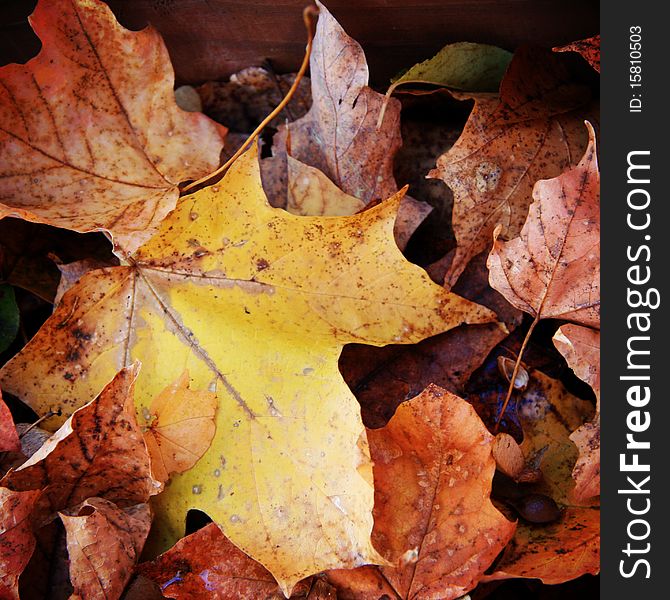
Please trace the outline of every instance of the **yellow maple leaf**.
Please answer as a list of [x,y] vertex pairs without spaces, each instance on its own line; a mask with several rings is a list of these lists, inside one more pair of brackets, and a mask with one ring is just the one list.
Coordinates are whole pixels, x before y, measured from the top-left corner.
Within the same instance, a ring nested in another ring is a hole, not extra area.
[[219,524],[229,539],[271,571],[286,593],[304,576],[330,568],[345,568],[383,560],[371,546],[373,494],[370,458],[359,406],[338,371],[338,358],[345,343],[356,342],[378,345],[415,342],[461,324],[495,321],[495,314],[432,283],[424,270],[406,261],[393,241],[394,218],[402,192],[368,211],[348,217],[299,217],[269,206],[262,191],[256,147],[239,158],[220,183],[182,199],[155,236],[121,266],[90,272],[64,296],[58,308],[32,341],[0,373],[2,385],[41,413],[60,409],[65,416],[90,397],[123,366],[139,358],[144,364],[136,384],[137,407],[141,411],[175,379],[175,374],[188,369],[191,389],[217,392],[216,437],[201,459],[188,471],[175,477],[155,505],[160,546],[167,546],[182,536],[185,513],[190,509],[202,509]]

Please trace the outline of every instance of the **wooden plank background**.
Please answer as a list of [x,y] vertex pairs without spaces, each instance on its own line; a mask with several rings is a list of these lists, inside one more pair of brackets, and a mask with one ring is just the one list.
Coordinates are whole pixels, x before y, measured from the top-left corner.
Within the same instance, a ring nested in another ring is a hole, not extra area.
[[[373,84],[385,87],[389,78],[400,70],[430,56],[446,43],[458,41],[472,41],[490,43],[510,49],[524,43],[533,43],[550,47],[593,35],[599,31],[599,4],[597,0],[331,0],[326,4],[346,30],[363,45],[367,55]],[[301,11],[307,0],[109,0],[108,3],[124,26],[137,29],[150,22],[161,32],[171,55],[179,83],[196,83],[221,79],[246,66],[262,64],[268,58],[277,72],[295,71],[303,55],[305,40]],[[0,5],[0,64],[25,61],[37,52],[40,45],[25,20],[35,5],[34,0],[1,0]]]

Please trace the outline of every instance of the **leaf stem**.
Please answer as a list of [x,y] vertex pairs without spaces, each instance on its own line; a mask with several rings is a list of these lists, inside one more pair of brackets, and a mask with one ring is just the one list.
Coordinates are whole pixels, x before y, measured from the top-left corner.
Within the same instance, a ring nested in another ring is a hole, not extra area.
[[181,191],[182,196],[189,193],[196,188],[208,183],[214,183],[214,179],[226,171],[230,166],[246,149],[267,125],[271,121],[283,110],[290,101],[298,87],[306,71],[309,64],[312,48],[314,36],[314,29],[313,25],[314,19],[318,14],[318,7],[311,5],[303,9],[303,19],[307,32],[308,38],[304,57],[302,63],[290,88],[282,100],[272,112],[268,115],[263,120],[249,136],[233,155],[230,159],[213,172],[197,180],[186,185]]
[[41,417],[34,422],[19,435],[19,439],[22,439],[27,433],[47,419],[58,414],[57,412],[50,410]]
[[516,379],[522,359],[523,355],[534,329],[540,320],[539,311],[530,326],[523,341],[517,357],[510,381],[506,397],[498,416],[493,431],[494,435],[498,433],[499,427],[506,409],[512,396]]

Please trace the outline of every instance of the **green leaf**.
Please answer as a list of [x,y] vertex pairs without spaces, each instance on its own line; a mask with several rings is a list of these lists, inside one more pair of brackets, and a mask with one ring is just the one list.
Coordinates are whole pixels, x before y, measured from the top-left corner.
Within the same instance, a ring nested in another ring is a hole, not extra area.
[[460,42],[446,45],[432,58],[417,64],[412,67],[401,76],[394,80],[389,93],[399,85],[407,83],[422,83],[433,84],[462,91],[475,92],[497,92],[501,80],[512,57],[511,53],[495,46],[465,42]]

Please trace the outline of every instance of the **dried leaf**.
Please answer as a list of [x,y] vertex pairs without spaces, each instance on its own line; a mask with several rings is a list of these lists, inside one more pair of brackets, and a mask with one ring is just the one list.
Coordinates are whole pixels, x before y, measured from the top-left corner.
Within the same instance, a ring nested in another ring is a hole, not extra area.
[[[366,208],[365,203],[357,198],[344,193],[317,169],[304,164],[287,155],[287,189],[286,202],[270,202],[275,206],[285,207],[290,213],[306,216],[341,216],[352,215]],[[399,248],[404,251],[411,236],[432,210],[431,206],[404,195],[398,209],[394,226],[394,237]],[[266,159],[265,163],[271,162]],[[268,174],[266,169],[266,179]]]
[[[136,401],[140,411],[174,380],[174,372],[189,371],[193,390],[216,390],[219,401],[214,442],[194,468],[173,478],[170,486],[156,499],[158,543],[166,548],[183,534],[183,519],[189,508],[201,508],[221,526],[229,539],[271,571],[285,591],[303,577],[330,567],[351,566],[380,559],[370,544],[373,496],[369,457],[358,405],[337,371],[337,359],[344,344],[356,341],[373,344],[412,343],[460,324],[494,321],[495,314],[432,283],[422,269],[407,262],[395,245],[391,231],[401,195],[352,217],[298,217],[268,206],[261,188],[256,149],[243,154],[220,183],[183,199],[155,237],[132,257],[131,265],[91,272],[66,294],[50,320],[0,375],[6,389],[26,400],[41,414],[55,407],[68,414],[77,401],[119,367],[136,358],[145,365],[138,379]],[[79,371],[68,358],[75,352]]]
[[545,449],[541,464],[543,480],[526,486],[525,494],[541,494],[556,502],[561,511],[560,519],[546,524],[533,524],[520,519],[513,538],[495,566],[495,572],[485,577],[485,581],[515,577],[538,578],[548,584],[555,584],[574,579],[586,573],[596,574],[600,567],[600,513],[596,502],[579,502],[573,496],[574,482],[570,476],[577,456],[577,450],[569,438],[569,433],[591,418],[593,411],[591,404],[572,395],[559,382],[533,370],[527,390],[518,399],[517,407],[523,428],[524,438],[521,448],[527,458]]
[[200,459],[210,445],[215,433],[214,417],[217,404],[216,394],[208,391],[197,391],[189,389],[189,374],[185,370],[178,379],[158,394],[145,414],[149,424],[144,436],[151,458],[153,475],[159,481],[166,482],[171,474],[187,471]]
[[35,547],[35,540],[32,530],[30,518],[33,507],[40,494],[40,490],[17,492],[0,486],[0,598],[18,600],[18,583],[19,577],[28,563]]
[[570,438],[579,448],[579,457],[574,467],[572,475],[576,482],[574,493],[577,500],[583,500],[600,494],[600,332],[573,324],[568,324],[561,327],[553,337],[554,344],[564,357],[577,376],[591,386],[596,394],[597,402],[596,415],[592,421],[583,425],[571,434]]
[[[176,545],[153,561],[140,565],[139,572],[159,584],[164,597],[180,600],[256,600],[260,598],[267,600],[279,600],[285,598],[276,581],[269,571],[234,546],[225,536],[216,524],[210,523],[203,528],[179,541]],[[297,585],[290,598],[304,598],[310,590],[309,581]]]
[[589,104],[591,93],[586,84],[579,82],[564,58],[544,48],[531,46],[523,46],[515,52],[514,58],[510,63],[500,87],[500,103],[493,115],[491,124],[511,123],[544,118],[548,116],[566,113]]
[[[317,1],[320,11],[310,65],[313,104],[309,112],[298,120],[281,127],[274,138],[273,157],[262,161],[263,186],[273,206],[280,206],[298,214],[317,216],[352,214],[395,193],[398,189],[393,176],[393,157],[401,145],[399,115],[400,104],[395,100],[391,101],[381,126],[377,129],[377,121],[385,102],[384,97],[368,87],[368,69],[363,51],[359,44],[347,35],[327,9]],[[396,240],[400,248],[404,249],[411,235],[432,209],[426,204],[405,196],[402,201],[395,227]],[[312,192],[319,188],[322,199],[313,200],[307,205],[300,199],[307,184],[302,175],[306,175],[305,165],[317,170],[309,172]],[[320,171],[319,183],[317,187],[314,179]],[[292,209],[296,204],[301,206],[298,211]],[[327,185],[324,180],[335,185]]]
[[328,583],[323,579],[316,577],[312,580],[313,582],[312,587],[306,599],[307,600],[337,600],[337,594],[335,588]]
[[135,575],[128,585],[122,597],[122,600],[162,600],[166,597],[161,592],[160,588],[155,582],[140,575]]
[[175,105],[172,69],[166,49],[154,28],[134,33],[121,27],[105,4],[97,0],[40,0],[29,21],[42,41],[42,51],[25,65],[13,64],[0,68],[0,197],[0,217],[8,215],[79,231],[108,230],[120,246],[130,252],[148,238],[178,201],[178,183],[204,175],[217,167],[222,146],[222,128],[202,115],[184,112]]
[[566,52],[571,51],[578,52],[596,71],[600,72],[600,33],[598,35],[571,43],[564,46],[554,48],[554,52]]
[[385,98],[368,87],[368,68],[361,45],[347,35],[328,10],[317,0],[319,15],[310,62],[310,69],[313,103],[309,112],[301,118],[280,128],[273,141],[273,157],[289,155],[321,171],[345,193],[360,199],[366,204],[389,197],[398,190],[393,175],[393,158],[401,144],[399,123],[400,103],[394,99],[390,100],[381,126],[377,129],[377,121]]
[[382,576],[378,568],[374,566],[365,566],[349,571],[332,571],[328,572],[328,577],[331,584],[336,588],[338,600],[378,600],[388,598],[398,598],[398,593],[390,582],[386,581]]
[[553,343],[566,360],[568,364],[578,377],[592,388],[598,401],[598,413],[599,411],[600,389],[600,331],[573,324],[566,324],[559,328],[553,338]]
[[[430,386],[419,396],[400,406],[386,428],[368,431],[375,478],[375,525],[372,542],[395,567],[366,568],[361,579],[363,590],[356,587],[358,576],[349,577],[348,571],[330,571],[328,578],[337,588],[342,581],[344,590],[338,589],[338,597],[342,599],[380,598],[377,592],[387,584],[393,588],[392,598],[455,600],[474,587],[487,568],[513,535],[516,525],[509,521],[494,507],[489,498],[495,463],[491,453],[493,438],[467,402],[436,386]],[[371,572],[377,570],[377,584],[371,588]]]
[[21,450],[21,445],[16,428],[14,424],[13,418],[9,410],[2,397],[2,393],[0,390],[0,452],[7,452],[5,451],[17,452]]
[[66,531],[70,568],[70,577],[74,591],[71,600],[105,600],[119,598],[130,578],[149,531],[151,523],[151,510],[147,504],[140,504],[123,509],[104,499],[94,497],[85,501],[75,516],[59,513]]
[[287,160],[288,170],[288,180],[286,209],[292,214],[310,216],[342,216],[355,214],[365,207],[365,203],[361,200],[343,192],[320,171],[288,156]]
[[447,286],[452,287],[471,258],[490,247],[491,236],[497,224],[502,226],[500,234],[505,240],[518,235],[525,220],[531,200],[531,192],[536,181],[557,176],[577,160],[586,147],[587,137],[582,122],[587,114],[593,120],[588,94],[580,85],[577,99],[570,97],[566,107],[564,96],[559,94],[559,101],[554,98],[555,92],[568,77],[555,63],[556,55],[539,50],[516,52],[501,87],[501,97],[480,94],[475,99],[475,105],[460,138],[439,160],[427,177],[442,179],[454,192],[453,226],[458,245],[445,280]]
[[39,490],[43,491],[35,511],[36,522],[43,523],[58,511],[73,507],[93,496],[99,496],[123,506],[147,501],[150,496],[160,491],[160,484],[150,476],[150,459],[134,414],[133,401],[133,386],[139,367],[136,365],[122,370],[103,390],[97,398],[75,411],[57,432],[27,461],[17,469],[8,473],[0,482],[4,486],[16,491]]
[[593,420],[581,426],[570,435],[570,439],[574,442],[580,452],[572,472],[572,476],[576,483],[574,494],[577,500],[582,501],[600,495],[600,413],[597,413]]
[[42,600],[47,597],[51,600],[68,600],[73,592],[69,572],[69,561],[65,531],[61,521],[56,516],[56,519],[35,530],[36,545],[32,556],[19,581],[19,589],[21,600]]
[[492,453],[499,471],[516,481],[525,468],[525,460],[523,452],[518,444],[511,435],[504,433],[498,433],[495,437],[492,448]]
[[499,241],[500,227],[496,228],[494,246],[489,256],[490,282],[511,304],[537,318],[562,318],[598,328],[600,320],[600,230],[599,176],[593,128],[588,124],[590,140],[587,150],[579,165],[553,179],[537,182],[533,192],[534,201],[529,210],[528,218],[518,238],[505,242]]

